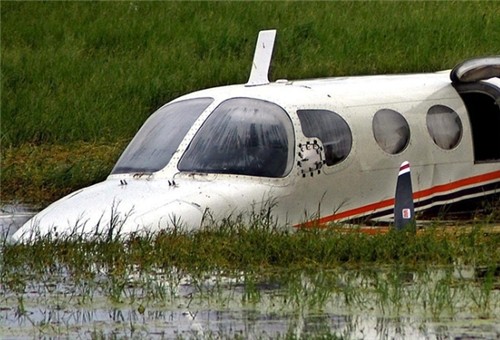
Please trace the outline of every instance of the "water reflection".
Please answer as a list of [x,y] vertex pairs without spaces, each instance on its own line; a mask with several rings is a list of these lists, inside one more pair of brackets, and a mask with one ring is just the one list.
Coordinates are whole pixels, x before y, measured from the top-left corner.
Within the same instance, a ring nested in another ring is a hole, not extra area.
[[468,338],[497,339],[500,334],[500,327],[493,322],[488,323],[475,320],[465,320],[457,321],[452,319],[435,322],[415,317],[390,317],[374,316],[369,313],[346,315],[330,313],[314,314],[299,314],[291,313],[279,314],[245,309],[228,311],[207,309],[194,310],[189,312],[178,310],[152,310],[141,314],[137,310],[126,308],[112,309],[107,311],[86,309],[82,308],[74,310],[32,310],[20,318],[6,318],[6,310],[1,310],[0,332],[12,338],[22,337],[28,334],[51,336],[63,335],[73,337],[86,337],[90,334],[124,337],[171,338],[177,337],[186,338],[232,338],[236,337],[251,338],[302,338],[334,335],[339,338],[402,339]]
[[0,234],[3,240],[5,239],[10,240],[11,236],[26,222],[38,212],[32,206],[20,204],[7,204],[0,206]]
[[[15,339],[30,334],[37,336],[103,337],[190,338],[235,338],[269,338],[286,337],[299,338],[328,336],[351,338],[426,338],[456,338],[479,337],[485,339],[497,339],[500,335],[500,292],[496,290],[488,291],[489,301],[483,305],[478,298],[486,291],[475,280],[473,268],[450,267],[409,274],[389,268],[374,270],[333,270],[307,274],[295,273],[278,283],[274,277],[267,285],[256,278],[252,285],[242,281],[246,278],[227,278],[204,275],[203,279],[188,277],[176,280],[177,288],[168,287],[174,282],[165,282],[163,275],[156,283],[150,278],[131,276],[126,289],[118,296],[110,296],[105,277],[96,278],[100,284],[90,288],[93,292],[87,293],[89,282],[73,281],[68,273],[59,277],[39,278],[20,291],[13,291],[4,286],[0,288],[0,333]],[[267,287],[259,291],[259,295],[249,300],[248,286]],[[489,309],[489,316],[485,318],[481,308]],[[161,288],[174,294],[158,294]]]

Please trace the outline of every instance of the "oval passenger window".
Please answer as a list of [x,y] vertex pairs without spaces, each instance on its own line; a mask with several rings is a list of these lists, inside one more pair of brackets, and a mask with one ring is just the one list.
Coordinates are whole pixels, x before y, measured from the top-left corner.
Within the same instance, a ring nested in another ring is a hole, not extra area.
[[409,143],[410,135],[410,129],[406,120],[399,112],[389,109],[381,109],[375,113],[372,123],[372,128],[374,137],[378,145],[386,152],[390,154],[397,154],[403,151]]
[[428,110],[426,118],[426,123],[428,131],[435,144],[441,148],[447,150],[455,148],[460,142],[462,135],[462,123],[457,113],[452,109],[443,105],[434,105]]

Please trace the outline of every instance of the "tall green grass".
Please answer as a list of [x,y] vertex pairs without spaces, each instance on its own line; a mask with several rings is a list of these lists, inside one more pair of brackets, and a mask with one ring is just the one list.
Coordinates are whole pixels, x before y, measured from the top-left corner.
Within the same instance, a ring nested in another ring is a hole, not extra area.
[[499,53],[500,29],[500,5],[495,2],[172,2],[3,2],[1,6],[1,134],[2,148],[24,144],[61,144],[78,141],[95,142],[113,142],[130,138],[150,113],[164,103],[182,94],[206,87],[245,82],[248,77],[257,31],[268,28],[278,28],[278,38],[271,78],[295,78],[375,73],[432,71],[449,68],[465,58]]
[[387,234],[369,235],[354,231],[348,232],[342,227],[304,229],[293,232],[287,228],[263,223],[256,215],[255,221],[245,224],[240,221],[226,221],[192,232],[175,229],[148,235],[90,240],[77,238],[55,239],[48,236],[29,244],[3,244],[0,270],[16,273],[22,268],[29,268],[28,273],[44,272],[47,268],[66,267],[75,275],[84,274],[95,266],[109,268],[117,272],[137,270],[147,272],[159,268],[163,269],[175,267],[190,273],[213,270],[261,272],[280,270],[302,270],[329,269],[343,266],[353,268],[386,265],[394,265],[424,269],[428,266],[469,265],[495,268],[500,262],[500,234],[487,232],[491,229],[486,223],[464,230],[458,227],[447,231],[438,226],[429,227],[418,233],[392,230]]
[[2,150],[1,182],[1,196],[2,202],[16,202],[20,201],[25,204],[31,204],[39,207],[43,206],[57,198],[66,195],[78,188],[88,186],[96,182],[104,180],[109,174],[110,170],[125,146],[125,141],[103,143],[70,142],[63,145],[40,145],[24,144],[18,147],[10,147]]

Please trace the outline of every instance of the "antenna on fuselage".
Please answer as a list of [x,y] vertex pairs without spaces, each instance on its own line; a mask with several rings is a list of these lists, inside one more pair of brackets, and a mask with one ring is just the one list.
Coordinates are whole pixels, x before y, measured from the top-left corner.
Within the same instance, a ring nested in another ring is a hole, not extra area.
[[260,31],[258,37],[253,60],[250,76],[248,81],[245,86],[253,86],[264,85],[269,84],[268,76],[271,60],[274,45],[276,34],[276,30],[266,30],[264,31]]
[[406,161],[401,164],[398,176],[395,195],[394,218],[394,224],[396,229],[402,229],[415,221],[414,212],[413,192],[412,187],[410,167],[410,163]]

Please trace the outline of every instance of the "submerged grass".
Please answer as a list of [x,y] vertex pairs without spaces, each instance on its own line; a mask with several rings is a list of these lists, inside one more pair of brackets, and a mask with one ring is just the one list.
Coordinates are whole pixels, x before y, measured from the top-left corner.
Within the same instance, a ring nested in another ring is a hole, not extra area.
[[[236,221],[193,232],[186,232],[179,229],[139,237],[133,236],[124,240],[112,239],[90,241],[77,239],[57,240],[46,238],[30,245],[3,243],[0,260],[0,303],[16,309],[9,312],[21,320],[27,319],[34,309],[33,302],[47,306],[48,313],[58,313],[50,308],[66,311],[95,308],[112,312],[130,310],[143,316],[131,320],[130,327],[155,327],[143,322],[157,311],[171,311],[196,320],[197,311],[210,310],[232,312],[256,308],[255,317],[262,314],[266,318],[283,318],[293,324],[293,319],[314,315],[373,315],[377,318],[411,317],[417,322],[478,319],[494,320],[500,308],[500,233],[490,233],[491,225],[483,224],[462,230],[446,231],[440,226],[430,227],[416,233],[410,230],[371,235],[345,231],[336,225],[325,229],[305,229],[292,232],[269,224],[244,225]],[[340,335],[326,322],[326,328],[334,336]],[[295,338],[293,332],[286,337]]]

